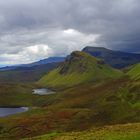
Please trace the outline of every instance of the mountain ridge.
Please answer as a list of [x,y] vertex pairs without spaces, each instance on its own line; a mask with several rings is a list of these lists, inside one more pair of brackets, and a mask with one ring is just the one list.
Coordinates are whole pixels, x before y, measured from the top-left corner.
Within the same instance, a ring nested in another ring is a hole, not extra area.
[[65,57],[48,57],[50,58],[43,59],[32,63],[26,64],[20,64],[22,65],[18,64],[20,65],[10,66],[0,67],[0,71],[12,70],[25,68],[32,67],[36,66],[43,65],[50,63],[56,63],[63,62],[65,59]]
[[84,52],[91,54],[91,55],[104,60],[106,63],[115,68],[121,69],[122,68],[127,67],[129,66],[137,63],[140,62],[140,54],[124,52],[120,51],[116,51],[112,50],[102,47],[96,47],[88,46],[83,49],[81,50]]

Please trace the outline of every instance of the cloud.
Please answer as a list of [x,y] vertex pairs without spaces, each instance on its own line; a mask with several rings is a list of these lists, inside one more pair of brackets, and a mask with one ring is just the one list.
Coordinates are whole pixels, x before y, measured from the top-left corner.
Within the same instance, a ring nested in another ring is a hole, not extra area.
[[1,62],[2,60],[2,64],[12,65],[15,64],[24,64],[25,62],[28,63],[36,61],[39,59],[45,58],[51,56],[53,53],[52,49],[47,46],[48,45],[38,44],[40,45],[30,46],[22,49],[22,50],[15,54],[2,54],[0,57]]
[[[53,51],[52,55],[56,55],[60,56],[65,55],[69,53],[75,49],[80,49],[87,45],[92,45],[101,46],[113,49],[133,52],[140,51],[140,20],[139,16],[140,10],[140,1],[138,0],[85,0],[35,0],[0,0],[0,59],[0,63],[4,63],[4,59],[7,59],[9,55],[12,62],[14,59],[14,63],[19,63],[13,57],[19,55],[22,51],[30,46],[36,46],[42,44],[49,47]],[[33,53],[28,59],[33,60],[40,59],[40,56],[34,57]],[[26,59],[25,63],[30,61]],[[50,56],[47,53],[46,56]],[[44,55],[41,57],[44,58]],[[1,57],[4,56],[3,59]]]
[[[58,30],[54,30],[47,31],[41,32],[29,32],[28,30],[28,34],[25,32],[20,33],[16,34],[9,34],[2,37],[1,40],[5,45],[9,49],[6,49],[0,48],[0,58],[1,64],[13,64],[28,63],[32,62],[52,56],[65,56],[71,52],[75,50],[79,50],[88,44],[97,44],[95,43],[99,35],[89,34],[85,34],[73,29]],[[9,43],[7,46],[7,42]],[[8,47],[10,46],[11,48]]]

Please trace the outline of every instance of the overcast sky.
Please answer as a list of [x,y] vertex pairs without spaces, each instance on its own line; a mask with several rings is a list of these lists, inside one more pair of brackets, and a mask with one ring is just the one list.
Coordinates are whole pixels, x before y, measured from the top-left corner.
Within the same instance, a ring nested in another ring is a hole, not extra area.
[[111,49],[135,52],[140,52],[140,0],[0,0],[0,65],[7,65],[23,63],[27,63],[46,58],[52,56],[64,56],[68,54],[74,50],[79,50],[88,45],[106,47]]

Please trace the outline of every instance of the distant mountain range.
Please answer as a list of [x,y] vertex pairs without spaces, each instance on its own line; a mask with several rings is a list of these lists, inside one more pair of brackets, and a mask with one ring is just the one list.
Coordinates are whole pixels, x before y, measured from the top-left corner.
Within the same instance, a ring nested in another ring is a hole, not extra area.
[[42,65],[44,65],[50,63],[54,63],[63,62],[65,59],[65,57],[50,57],[46,59],[45,59],[35,62],[27,64],[16,65],[12,66],[1,67],[0,70],[1,71],[11,70],[20,69],[25,69],[31,67]]
[[30,67],[18,67],[14,69],[9,70],[5,70],[4,72],[4,70],[0,71],[0,83],[11,83],[15,82],[18,83],[33,82],[38,81],[42,76],[46,74],[51,70],[53,70],[53,69],[58,67],[60,65],[60,61],[58,64],[58,62],[56,63],[51,63],[39,65],[34,66]]
[[51,63],[63,62],[65,59],[65,57],[49,57],[49,58],[38,61],[33,63],[24,65],[25,66],[29,66],[29,67],[33,66],[46,64]]
[[65,58],[63,57],[50,57],[50,58],[42,60],[29,64],[20,65],[16,66],[11,66],[0,68],[0,82],[5,82],[3,83],[8,82],[33,82],[39,80],[42,76],[46,74],[51,70],[55,68],[59,65],[60,65],[60,63],[64,61]]
[[134,64],[140,62],[140,54],[132,53],[123,52],[119,51],[110,50],[102,47],[94,47],[88,46],[86,47],[82,50],[82,51],[90,54],[96,57],[104,60],[105,62],[106,63],[115,68],[123,68]]

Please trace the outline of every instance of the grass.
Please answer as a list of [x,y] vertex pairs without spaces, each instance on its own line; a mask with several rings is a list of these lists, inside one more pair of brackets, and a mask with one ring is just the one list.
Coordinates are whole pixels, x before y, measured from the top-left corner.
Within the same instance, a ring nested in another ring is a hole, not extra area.
[[127,72],[127,76],[128,75],[132,78],[130,79],[136,80],[140,80],[140,63],[139,63],[135,65]]
[[100,60],[96,59],[96,58],[89,55],[85,53],[81,52],[74,52],[71,54],[71,58],[58,68],[52,71],[41,79],[39,82],[40,85],[51,87],[55,88],[70,87],[80,84],[91,82],[99,82],[103,81],[107,79],[113,78],[117,78],[123,75],[122,74],[119,70],[117,70],[112,68],[106,65]]
[[45,96],[41,96],[32,94],[32,90],[35,88],[38,88],[38,86],[34,84],[28,83],[24,84],[10,83],[1,83],[0,86],[0,106],[3,107],[8,107],[25,106],[31,107],[36,106],[34,107],[44,106],[44,104],[47,105],[46,101],[48,98],[48,104],[51,103],[52,98],[56,95]]
[[[140,138],[140,124],[138,123],[133,123],[135,124],[116,125],[111,126],[107,126],[100,128],[96,128],[85,131],[80,132],[76,132],[62,133],[53,132],[49,134],[44,135],[32,138],[31,137],[30,140],[139,140]],[[25,139],[25,140],[29,140],[29,139]]]
[[53,132],[50,133],[45,135],[44,135],[32,138],[28,138],[26,139],[27,138],[23,139],[21,140],[48,140],[53,139],[59,136],[59,135],[63,135],[61,133]]

